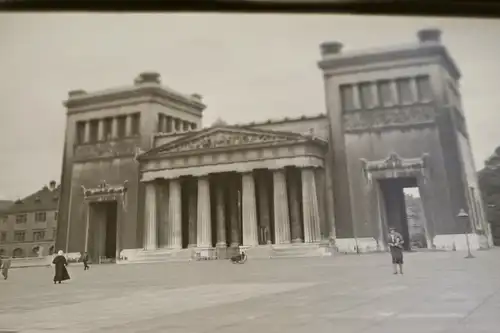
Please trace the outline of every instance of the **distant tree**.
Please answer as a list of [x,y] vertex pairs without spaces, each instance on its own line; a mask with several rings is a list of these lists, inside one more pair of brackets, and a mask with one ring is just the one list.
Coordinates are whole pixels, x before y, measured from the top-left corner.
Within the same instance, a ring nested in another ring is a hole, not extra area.
[[494,152],[485,162],[485,167],[478,172],[478,177],[479,185],[486,208],[487,218],[491,225],[493,237],[495,245],[500,245],[500,147],[497,147]]

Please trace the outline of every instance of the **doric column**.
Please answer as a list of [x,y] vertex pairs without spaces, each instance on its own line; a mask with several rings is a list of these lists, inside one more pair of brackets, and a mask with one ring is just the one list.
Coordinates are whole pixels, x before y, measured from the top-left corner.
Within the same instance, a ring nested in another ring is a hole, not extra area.
[[239,205],[238,207],[239,200],[238,196],[239,196],[237,188],[235,182],[228,182],[229,186],[229,193],[230,215],[230,224],[231,236],[230,234],[231,247],[239,246],[241,243],[240,237],[239,216]]
[[132,119],[131,115],[126,115],[125,118],[125,136],[128,137],[132,135]]
[[216,206],[217,238],[217,242],[216,247],[227,247],[226,230],[226,220],[225,211],[224,192],[225,188],[224,184],[220,184],[215,188],[216,202]]
[[104,121],[103,119],[99,119],[98,122],[98,141],[104,141]]
[[258,245],[258,238],[257,215],[255,192],[255,185],[253,175],[251,172],[242,174],[242,212],[243,234],[243,246],[254,246]]
[[168,237],[168,244],[169,248],[178,249],[182,248],[182,218],[181,195],[181,185],[179,179],[173,179],[169,181],[169,214]]
[[283,169],[273,170],[274,202],[275,244],[286,244],[290,243],[290,225],[287,194],[285,171]]
[[181,120],[177,118],[173,118],[174,122],[175,131],[178,132],[181,130]]
[[314,169],[310,168],[304,168],[301,170],[302,174],[302,197],[303,211],[304,233],[305,242],[309,243],[320,242],[320,229],[319,212],[317,195]]
[[298,180],[292,177],[296,174],[294,173],[290,173],[291,179],[289,179],[289,197],[290,211],[291,233],[291,238],[293,243],[299,243],[303,242],[302,224],[302,220],[300,212],[300,203],[301,201]]
[[117,117],[113,117],[112,120],[112,124],[111,129],[112,129],[111,133],[111,137],[114,139],[118,137],[118,119]]
[[145,194],[145,215],[144,224],[145,228],[144,233],[145,233],[144,250],[153,250],[157,249],[157,220],[156,199],[156,188],[154,182],[146,183]]
[[271,239],[270,219],[269,196],[268,188],[266,180],[263,174],[262,176],[257,178],[258,180],[258,187],[259,213],[259,218],[261,231],[263,235],[263,241],[265,240],[267,244],[271,244]]
[[189,131],[190,127],[190,123],[186,121],[183,121],[182,124],[182,130],[185,131]]
[[89,143],[90,141],[90,123],[89,121],[85,121],[84,124],[84,143]]
[[193,183],[189,182],[188,189],[188,232],[189,238],[188,243],[188,247],[197,247],[197,216],[198,212],[197,203],[197,184],[193,182]]
[[203,176],[198,178],[198,187],[197,220],[197,247],[212,247],[211,222],[210,197],[210,189],[208,176]]

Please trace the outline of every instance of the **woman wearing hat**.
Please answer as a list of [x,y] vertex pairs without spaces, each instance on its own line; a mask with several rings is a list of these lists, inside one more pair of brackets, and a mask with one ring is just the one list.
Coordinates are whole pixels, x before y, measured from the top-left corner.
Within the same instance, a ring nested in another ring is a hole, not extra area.
[[404,240],[401,234],[397,232],[395,228],[391,227],[390,229],[388,246],[389,244],[392,260],[394,270],[394,274],[398,274],[397,266],[399,266],[399,273],[403,275],[403,268],[402,270],[403,262],[403,248]]

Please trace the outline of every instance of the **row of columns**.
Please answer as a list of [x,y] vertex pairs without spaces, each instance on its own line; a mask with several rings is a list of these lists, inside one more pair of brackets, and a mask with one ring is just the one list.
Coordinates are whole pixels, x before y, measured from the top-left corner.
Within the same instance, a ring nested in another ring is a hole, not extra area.
[[197,127],[196,123],[194,123],[177,118],[170,116],[165,115],[160,113],[158,116],[158,131],[165,133],[180,132],[184,132],[196,129]]
[[[94,119],[82,122],[83,124],[83,142],[79,143],[90,143],[94,141],[102,141],[110,139],[115,139],[121,136],[128,137],[133,135],[138,134],[139,123],[139,119],[140,115],[138,114],[132,114],[116,117],[111,117],[99,119]],[[123,133],[119,133],[119,119],[123,119],[121,120],[124,121],[124,128]],[[97,132],[95,137],[92,137],[91,128],[94,123],[97,127]],[[105,122],[107,121],[111,122],[110,132],[108,133],[105,132]]]
[[[288,244],[292,242],[300,242],[313,243],[320,241],[320,218],[315,176],[315,170],[311,168],[302,168],[301,173],[302,194],[300,197],[299,184],[293,180],[288,185],[285,169],[273,170],[273,190],[274,236],[275,244]],[[226,225],[229,221],[231,246],[241,246],[239,219],[239,211],[233,209],[229,210],[230,217],[226,218],[224,194],[224,186],[215,186],[214,191],[214,198],[211,198],[210,183],[208,175],[197,178],[197,191],[188,191],[188,247],[211,248],[212,244],[211,200],[214,200],[216,223],[216,246],[225,247],[227,243]],[[243,246],[257,246],[259,242],[259,226],[269,231],[271,226],[271,217],[267,189],[261,185],[257,194],[253,172],[242,173],[242,195],[241,202]],[[171,179],[168,185],[168,218],[165,230],[166,247],[174,249],[182,249],[182,220],[181,183],[179,179]],[[145,231],[144,246],[145,250],[154,250],[158,247],[156,193],[157,187],[152,181],[146,184],[145,199]],[[237,189],[231,185],[229,196],[229,200],[238,200]],[[259,213],[257,209],[257,201],[259,205]],[[300,235],[305,235],[303,240]]]

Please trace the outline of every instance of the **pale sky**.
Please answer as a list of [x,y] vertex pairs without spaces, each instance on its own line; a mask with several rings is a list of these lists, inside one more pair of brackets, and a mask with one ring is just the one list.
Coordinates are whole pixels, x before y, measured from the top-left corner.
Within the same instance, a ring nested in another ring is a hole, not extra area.
[[435,27],[443,30],[443,40],[463,73],[462,86],[463,103],[472,140],[477,169],[500,142],[499,120],[500,100],[498,85],[500,74],[500,21],[477,19],[447,19],[352,16],[344,15],[188,14],[38,14],[0,14],[0,71],[2,79],[0,93],[0,151],[2,158],[0,178],[0,199],[14,199],[28,195],[53,179],[59,183],[65,125],[65,110],[61,103],[69,90],[81,88],[90,91],[131,84],[139,72],[152,70],[160,72],[164,84],[184,93],[201,93],[207,106],[203,123],[209,124],[219,117],[230,123],[314,114],[325,112],[322,76],[316,64],[320,56],[319,43],[334,39],[343,42],[346,50],[410,43],[416,40],[416,31],[422,28]]

